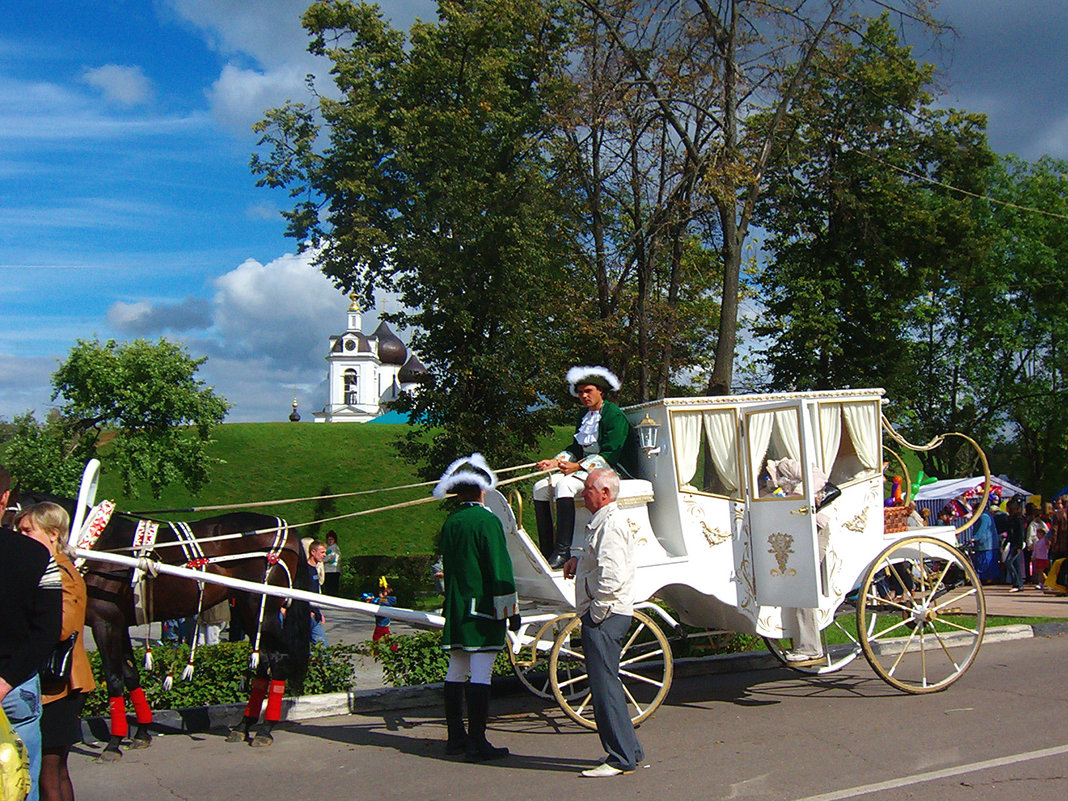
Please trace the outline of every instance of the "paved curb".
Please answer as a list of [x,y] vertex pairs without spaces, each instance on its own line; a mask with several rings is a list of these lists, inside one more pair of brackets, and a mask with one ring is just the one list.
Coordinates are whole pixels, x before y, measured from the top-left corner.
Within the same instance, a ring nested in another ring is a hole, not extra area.
[[[322,717],[352,714],[372,714],[388,711],[435,707],[441,704],[442,683],[402,687],[389,687],[288,698],[283,703],[282,720],[294,722]],[[174,710],[159,710],[154,712],[153,731],[164,734],[201,732],[231,727],[241,720],[245,704],[229,704]],[[744,653],[682,658],[674,661],[675,676],[712,675],[783,667],[769,652],[744,652]],[[1042,636],[1068,635],[1068,621],[1040,623],[1033,626],[1021,624],[987,629],[984,634],[983,645]],[[101,717],[83,719],[83,738],[86,742],[107,741],[109,732],[109,719]],[[494,677],[493,686],[496,694],[501,695],[527,692],[515,676]]]

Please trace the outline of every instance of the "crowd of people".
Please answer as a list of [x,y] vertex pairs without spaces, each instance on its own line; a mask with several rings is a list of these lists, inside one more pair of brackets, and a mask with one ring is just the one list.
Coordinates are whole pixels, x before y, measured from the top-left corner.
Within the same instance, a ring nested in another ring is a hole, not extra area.
[[[1029,583],[1038,592],[1050,591],[1047,580],[1051,566],[1068,557],[1068,496],[1062,496],[1040,507],[1019,495],[1000,505],[998,497],[994,497],[975,523],[960,536],[971,550],[973,563],[983,584],[1003,583],[1011,585],[1009,592],[1023,592]],[[940,524],[953,524],[953,512],[947,507],[940,516]],[[1065,582],[1054,580],[1053,585],[1064,586]]]

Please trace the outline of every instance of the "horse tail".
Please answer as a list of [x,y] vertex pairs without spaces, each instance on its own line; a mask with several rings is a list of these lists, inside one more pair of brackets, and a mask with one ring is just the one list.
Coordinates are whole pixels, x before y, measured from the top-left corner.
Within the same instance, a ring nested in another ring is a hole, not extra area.
[[[308,669],[311,640],[311,607],[308,601],[292,600],[286,613],[283,626],[283,642],[289,657],[289,669],[287,679],[294,694],[302,692],[304,680]],[[294,569],[293,588],[307,591],[312,589],[307,564],[307,556],[298,538],[296,545],[298,558]]]

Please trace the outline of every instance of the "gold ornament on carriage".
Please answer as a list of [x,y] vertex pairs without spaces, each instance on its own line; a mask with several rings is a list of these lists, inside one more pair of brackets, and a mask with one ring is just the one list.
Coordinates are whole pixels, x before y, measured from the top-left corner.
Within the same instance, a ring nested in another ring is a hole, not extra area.
[[782,532],[775,532],[768,537],[768,541],[771,546],[767,552],[774,555],[778,566],[777,570],[773,568],[770,572],[772,576],[796,576],[796,570],[792,568],[787,568],[789,557],[793,552],[792,546],[794,539],[792,535]]

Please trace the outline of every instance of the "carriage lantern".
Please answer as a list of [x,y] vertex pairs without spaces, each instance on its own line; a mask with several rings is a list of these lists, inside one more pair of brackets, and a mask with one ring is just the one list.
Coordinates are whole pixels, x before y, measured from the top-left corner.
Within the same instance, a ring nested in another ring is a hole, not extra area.
[[655,421],[646,413],[644,417],[636,426],[638,434],[640,447],[648,458],[650,458],[660,453],[662,449],[657,445],[658,437],[658,431],[660,424]]

